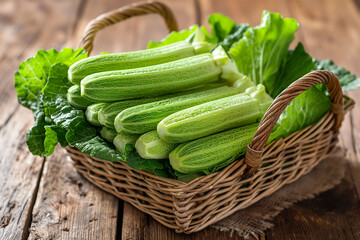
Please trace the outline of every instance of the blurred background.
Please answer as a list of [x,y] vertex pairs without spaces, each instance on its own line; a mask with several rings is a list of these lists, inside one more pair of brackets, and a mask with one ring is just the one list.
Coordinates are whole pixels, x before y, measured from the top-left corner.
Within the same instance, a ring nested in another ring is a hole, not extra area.
[[[331,58],[340,64],[359,74],[360,70],[356,69],[359,65],[360,39],[360,4],[359,0],[270,0],[159,0],[168,4],[174,12],[179,24],[180,29],[187,28],[193,24],[206,24],[207,17],[210,13],[219,12],[228,16],[237,22],[245,22],[254,25],[259,24],[261,14],[264,9],[281,13],[285,16],[295,18],[300,24],[296,40],[303,42],[310,54],[318,59]],[[59,49],[65,46],[72,47],[76,46],[87,23],[100,14],[139,1],[123,0],[18,0],[0,0],[0,24],[2,31],[0,35],[0,50],[3,55],[6,50],[12,50],[12,56],[22,53],[24,57],[32,56],[35,50],[42,48],[48,49],[53,47]],[[148,40],[158,40],[167,34],[165,25],[160,17],[155,15],[150,15],[145,17],[134,18],[101,31],[96,39],[93,55],[103,51],[116,51],[133,50],[146,47]]]

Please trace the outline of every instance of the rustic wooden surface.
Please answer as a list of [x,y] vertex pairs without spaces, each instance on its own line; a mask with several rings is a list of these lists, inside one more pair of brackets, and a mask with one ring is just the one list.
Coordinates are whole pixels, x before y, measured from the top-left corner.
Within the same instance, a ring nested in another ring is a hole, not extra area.
[[[241,239],[236,236],[211,229],[207,229],[191,235],[178,234],[166,228],[131,206],[96,188],[78,174],[61,148],[57,148],[53,156],[46,158],[35,157],[30,154],[25,143],[25,133],[32,123],[32,115],[30,111],[18,105],[13,80],[13,75],[19,63],[33,55],[37,49],[61,48],[66,46],[75,47],[85,26],[91,19],[104,12],[129,4],[132,0],[64,0],[60,1],[42,0],[23,1],[19,0],[0,0],[0,112],[0,205],[0,239],[178,239]],[[205,23],[207,15],[213,12],[221,12],[240,22],[248,22],[254,25],[258,24],[263,9],[279,12],[286,16],[296,18],[301,24],[297,37],[312,56],[322,59],[330,58],[360,76],[360,0],[303,0],[299,1],[275,0],[271,1],[237,0],[161,0],[173,8],[181,29],[195,23]],[[346,118],[341,130],[340,145],[347,150],[348,163],[345,177],[341,184],[333,189],[321,194],[315,199],[303,201],[282,212],[274,221],[275,227],[267,232],[261,239],[360,239],[360,130],[360,109],[358,105]],[[154,15],[129,20],[124,24],[118,24],[102,31],[96,39],[93,53],[133,50],[145,47],[148,40],[160,40],[166,33],[165,26],[160,17]],[[360,90],[348,93],[356,102],[360,102]]]

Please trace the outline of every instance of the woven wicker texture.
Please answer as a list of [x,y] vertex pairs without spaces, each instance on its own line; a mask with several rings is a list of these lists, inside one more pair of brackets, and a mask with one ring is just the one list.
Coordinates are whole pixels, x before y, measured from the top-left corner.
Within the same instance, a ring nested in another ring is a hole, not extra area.
[[134,4],[105,13],[99,16],[90,22],[86,27],[84,31],[83,36],[78,46],[79,48],[83,48],[90,54],[93,47],[93,43],[95,36],[99,30],[116,23],[127,19],[131,17],[149,14],[154,13],[159,14],[164,20],[166,24],[169,31],[177,31],[178,29],[177,23],[173,14],[171,10],[167,6],[162,3],[158,2],[153,2],[147,3]]
[[[222,170],[207,176],[200,177],[188,183],[156,176],[150,173],[133,169],[123,162],[111,162],[91,157],[71,147],[66,148],[78,171],[90,181],[102,189],[133,205],[140,210],[150,215],[162,224],[179,232],[190,233],[199,231],[239,210],[244,208],[269,195],[284,185],[292,182],[307,173],[323,159],[331,154],[337,141],[337,131],[341,124],[344,113],[351,109],[354,104],[352,100],[348,99],[344,108],[342,92],[337,77],[329,71],[316,71],[306,75],[291,85],[276,98],[265,114],[250,145],[245,158],[237,160]],[[294,98],[310,87],[323,82],[328,88],[333,109],[328,113],[317,123],[287,137],[265,145],[271,131],[281,113]],[[104,14],[92,21],[86,28],[83,39],[80,45],[91,52],[93,40],[97,31],[109,25],[134,16],[151,13],[158,13],[165,18],[169,29],[176,29],[176,23],[170,10],[161,3],[154,2],[134,5]]]

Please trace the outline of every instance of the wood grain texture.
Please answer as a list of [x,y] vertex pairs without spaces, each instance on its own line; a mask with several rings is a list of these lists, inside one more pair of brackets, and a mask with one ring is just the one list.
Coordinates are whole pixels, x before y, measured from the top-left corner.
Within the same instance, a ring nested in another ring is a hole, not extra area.
[[322,193],[314,199],[302,201],[290,208],[283,211],[274,221],[275,227],[267,232],[266,236],[268,240],[277,239],[320,239],[328,240],[349,239],[360,239],[360,230],[359,226],[360,214],[360,202],[355,190],[352,178],[349,173],[350,169],[348,168],[345,173],[345,177],[341,183],[333,189]]
[[0,35],[0,64],[1,68],[0,77],[1,88],[0,101],[0,110],[2,113],[0,116],[0,127],[6,124],[9,118],[13,116],[18,106],[14,84],[13,77],[19,63],[34,55],[38,49],[62,48],[70,35],[71,28],[76,18],[76,11],[80,0],[50,1],[32,1],[12,0],[2,0],[0,10],[0,25],[2,32]]
[[0,131],[0,145],[1,149],[0,162],[0,221],[0,239],[20,239],[27,234],[26,230],[29,224],[33,202],[36,195],[37,185],[43,162],[43,158],[32,156],[29,152],[25,143],[25,134],[27,130],[31,126],[32,114],[27,110],[21,107]]
[[65,150],[58,147],[53,155],[47,158],[44,166],[36,202],[34,207],[32,223],[30,229],[30,234],[29,239],[114,239],[116,234],[117,217],[118,209],[118,200],[114,197],[96,187],[86,180],[74,169],[72,161],[69,157],[64,157]]
[[[46,48],[61,46],[67,37],[65,31],[71,21],[73,13],[68,7],[76,5],[77,1],[69,1],[61,3],[56,3],[33,1],[23,4],[25,2],[19,0],[11,1],[3,0],[1,4],[0,21],[2,32],[0,36],[0,81],[1,85],[0,94],[0,134],[0,149],[1,153],[0,162],[0,188],[1,192],[0,199],[0,239],[17,239],[26,238],[28,234],[28,229],[31,219],[31,213],[35,199],[43,162],[42,158],[32,156],[25,145],[25,134],[32,124],[32,113],[24,108],[19,106],[17,102],[13,77],[19,63],[34,54],[39,47]],[[44,24],[50,30],[44,31]]]

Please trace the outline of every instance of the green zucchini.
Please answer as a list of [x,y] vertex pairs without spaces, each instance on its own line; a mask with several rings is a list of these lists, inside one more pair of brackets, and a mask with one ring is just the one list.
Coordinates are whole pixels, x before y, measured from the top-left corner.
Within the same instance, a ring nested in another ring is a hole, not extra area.
[[169,153],[178,145],[176,144],[172,144],[162,141],[159,137],[156,130],[145,133],[145,134],[142,135],[136,140],[135,147],[138,153],[142,158],[149,159],[167,159],[169,155]]
[[170,163],[175,170],[184,173],[190,173],[203,171],[229,163],[238,157],[245,154],[246,149],[258,127],[258,123],[247,125],[204,137],[190,142],[179,144],[169,155]]
[[260,120],[268,106],[272,103],[272,98],[268,96],[263,85],[259,85],[256,87],[252,87],[248,89],[243,93],[220,99],[205,103],[186,109],[182,110],[170,115],[162,120],[157,126],[157,130],[162,140],[171,143],[180,143],[192,140],[233,128],[253,123]]
[[98,120],[98,114],[101,109],[102,108],[110,104],[108,103],[96,103],[87,107],[85,114],[87,121],[95,126],[101,126],[100,122]]
[[80,94],[80,88],[78,85],[74,85],[68,89],[67,98],[68,102],[73,106],[79,109],[85,109],[90,105],[96,102],[93,101],[85,98]]
[[221,67],[216,64],[212,55],[208,53],[202,54],[170,62],[157,65],[133,69],[96,73],[85,77],[81,82],[81,95],[92,100],[102,102],[107,102],[146,97],[152,97],[181,91],[218,80],[221,72]]
[[123,153],[126,145],[129,144],[135,144],[136,140],[138,139],[140,135],[130,134],[126,133],[122,131],[120,131],[115,137],[113,141],[113,143],[118,151],[122,153]]
[[182,41],[161,47],[133,52],[128,52],[112,54],[107,54],[90,57],[81,60],[71,65],[68,71],[68,79],[74,84],[79,85],[81,80],[87,76],[92,74],[101,72],[119,70],[137,68],[159,64],[172,61],[192,56],[195,54],[193,45],[185,41]]
[[[207,84],[184,92],[176,93],[178,94],[165,95],[157,97],[150,98],[134,99],[126,100],[110,104],[100,110],[98,115],[100,124],[101,124],[110,128],[114,128],[114,121],[116,116],[121,112],[126,109],[139,105],[157,101],[170,98],[170,97],[181,96],[185,94],[193,93],[211,89],[222,86],[224,86],[224,82],[218,82],[214,83]],[[155,128],[149,130],[153,130],[157,128],[155,124]],[[122,130],[119,126],[118,131]],[[147,131],[139,133],[139,134],[147,132]]]
[[101,131],[100,132],[101,137],[108,141],[112,143],[114,139],[117,134],[117,132],[113,129],[105,127],[102,127]]
[[109,104],[104,107],[99,111],[98,116],[98,120],[100,124],[110,128],[114,129],[114,120],[117,115],[122,111],[128,108],[142,104],[152,102],[158,100],[162,98],[157,97],[159,98],[148,98],[136,99],[126,100]]
[[140,134],[148,132],[156,129],[159,122],[163,119],[171,114],[184,109],[203,103],[222,98],[239,93],[239,89],[227,86],[218,87],[218,88],[197,92],[195,92],[166,99],[136,106],[126,109],[118,114],[115,119],[114,123],[116,130],[123,130],[129,133]]

